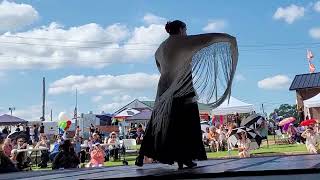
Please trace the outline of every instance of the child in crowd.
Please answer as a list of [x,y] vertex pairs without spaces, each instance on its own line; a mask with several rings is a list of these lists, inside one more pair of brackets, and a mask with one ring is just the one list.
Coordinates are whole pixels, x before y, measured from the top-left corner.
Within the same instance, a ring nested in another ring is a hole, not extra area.
[[87,167],[99,167],[103,166],[103,165],[105,158],[105,153],[103,147],[99,144],[101,143],[97,143],[93,145],[93,149],[90,154],[91,158],[90,162],[87,165]]
[[246,132],[242,132],[241,131],[240,136],[238,143],[237,142],[239,154],[240,158],[246,158],[250,157],[249,146],[250,148],[250,142],[249,138],[247,138]]

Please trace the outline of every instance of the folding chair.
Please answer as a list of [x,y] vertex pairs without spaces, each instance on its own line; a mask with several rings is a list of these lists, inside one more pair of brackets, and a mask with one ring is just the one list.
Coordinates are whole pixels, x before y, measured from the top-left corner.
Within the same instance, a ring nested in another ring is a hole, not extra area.
[[123,154],[123,159],[124,157],[123,163],[124,165],[128,165],[128,162],[126,160],[126,154],[129,153],[131,154],[134,153],[138,154],[138,151],[136,141],[135,139],[123,139],[122,142],[122,148],[120,148],[124,151],[122,152]]
[[282,134],[280,130],[275,130],[275,131],[277,138],[275,143],[278,144],[288,144],[289,143],[289,139],[286,135]]

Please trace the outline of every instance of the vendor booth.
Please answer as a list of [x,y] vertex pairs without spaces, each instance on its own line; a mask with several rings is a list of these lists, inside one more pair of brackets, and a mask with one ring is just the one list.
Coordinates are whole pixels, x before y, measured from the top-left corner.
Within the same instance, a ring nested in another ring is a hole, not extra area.
[[320,110],[320,93],[318,94],[317,95],[313,97],[303,101],[304,107],[305,115],[308,115],[309,118],[314,118],[319,119],[320,117],[319,118]]
[[230,99],[226,99],[221,105],[216,108],[212,110],[212,114],[215,115],[225,115],[237,113],[250,113],[254,111],[254,106],[251,104],[246,103],[239,100],[231,96]]

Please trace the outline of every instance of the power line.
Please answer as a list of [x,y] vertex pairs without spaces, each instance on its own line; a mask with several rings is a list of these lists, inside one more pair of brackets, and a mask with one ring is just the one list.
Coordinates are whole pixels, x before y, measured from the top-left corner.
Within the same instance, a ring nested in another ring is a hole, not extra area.
[[[92,48],[96,49],[98,48],[117,49],[121,49],[125,48],[124,46],[136,45],[151,46],[157,46],[161,43],[154,43],[134,42],[136,43],[124,42],[120,43],[111,41],[94,41],[74,40],[49,38],[35,37],[13,36],[3,36],[6,37],[16,38],[23,39],[34,39],[39,40],[60,41],[64,43],[72,42],[83,43],[98,44],[123,45],[123,47],[115,48],[117,47],[111,48],[112,47],[90,46],[86,46],[64,45],[60,45],[44,43],[19,42],[4,41],[0,41],[0,43],[5,44],[29,45],[42,46],[56,47],[69,48]],[[301,42],[299,43],[278,43],[250,44],[239,44],[239,50],[244,51],[260,50],[265,51],[271,51],[282,50],[282,48],[289,50],[293,49],[294,50],[304,48],[312,48],[320,46],[320,42],[309,43],[305,42]],[[142,48],[134,49],[130,49],[126,48],[126,49],[131,50],[154,50],[152,49],[140,49]],[[263,48],[265,47],[275,47],[273,46],[278,46],[278,48]],[[243,49],[241,48],[245,47],[248,49]],[[252,49],[255,48],[257,49]]]
[[[83,40],[65,39],[53,38],[35,37],[17,36],[16,34],[15,36],[9,35],[4,35],[3,37],[17,38],[21,39],[25,39],[44,40],[54,41],[71,42],[89,43],[108,44],[118,44],[117,42],[111,41],[100,41],[102,40],[96,41]],[[256,47],[275,46],[305,46],[316,45],[320,45],[320,42],[311,42],[313,43],[305,42],[296,42],[294,43],[265,43],[247,44],[241,44],[238,46],[243,47]],[[124,43],[127,45],[138,45],[136,44],[142,45],[153,46],[157,46],[161,43],[150,43],[140,42],[136,42],[134,43]]]

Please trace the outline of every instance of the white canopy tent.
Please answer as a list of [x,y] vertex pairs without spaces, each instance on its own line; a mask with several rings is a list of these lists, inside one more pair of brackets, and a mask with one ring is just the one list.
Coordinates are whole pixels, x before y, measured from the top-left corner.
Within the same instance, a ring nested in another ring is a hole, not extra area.
[[313,97],[303,101],[304,107],[305,116],[307,115],[311,118],[310,108],[320,107],[320,92],[319,94]]
[[254,111],[254,106],[251,104],[246,103],[239,100],[231,96],[229,102],[227,98],[219,107],[218,107],[212,110],[212,114],[215,115],[225,115],[237,113],[249,113]]
[[320,92],[319,94],[309,99],[303,101],[304,106],[307,108],[320,107]]

